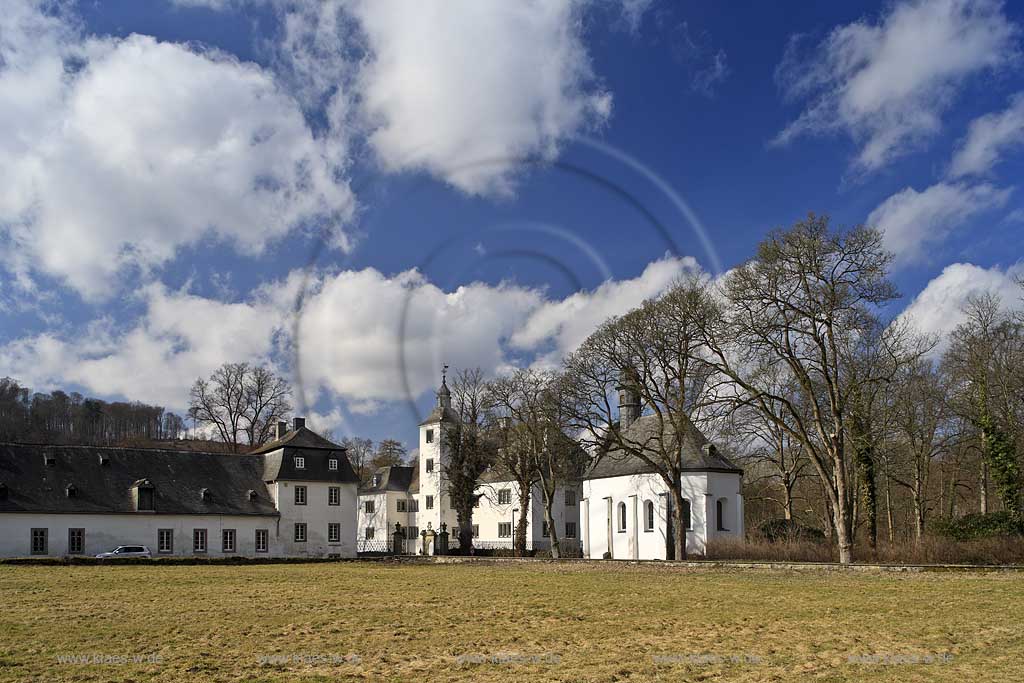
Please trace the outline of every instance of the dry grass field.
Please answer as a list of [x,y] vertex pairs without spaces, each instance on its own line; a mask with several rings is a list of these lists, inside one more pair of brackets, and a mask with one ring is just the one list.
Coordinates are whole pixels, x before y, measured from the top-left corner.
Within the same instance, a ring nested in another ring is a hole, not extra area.
[[365,563],[299,565],[214,566],[0,566],[0,681],[343,681],[347,680],[584,681],[1000,681],[1019,680],[1024,667],[1024,575],[1004,573],[934,573],[914,574],[660,568],[656,566],[531,564],[422,565]]

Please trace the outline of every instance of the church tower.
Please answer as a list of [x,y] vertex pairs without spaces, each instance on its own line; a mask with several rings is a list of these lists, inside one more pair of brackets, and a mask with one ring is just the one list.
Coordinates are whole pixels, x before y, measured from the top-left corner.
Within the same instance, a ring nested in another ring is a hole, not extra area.
[[447,364],[442,371],[442,382],[436,393],[436,404],[430,414],[420,423],[419,454],[419,489],[418,500],[419,512],[418,517],[420,530],[425,530],[428,524],[435,530],[439,530],[442,523],[448,524],[450,531],[455,522],[454,511],[450,510],[445,473],[448,464],[447,447],[443,434],[444,430],[448,429],[459,419],[452,407],[451,392],[446,382]]

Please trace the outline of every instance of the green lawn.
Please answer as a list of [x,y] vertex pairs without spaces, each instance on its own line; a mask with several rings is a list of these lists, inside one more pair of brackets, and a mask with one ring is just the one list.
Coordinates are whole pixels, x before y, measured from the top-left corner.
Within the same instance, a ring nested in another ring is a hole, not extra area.
[[[335,563],[302,565],[216,566],[0,566],[0,681],[335,681],[339,680],[628,681],[736,681],[803,680],[1018,681],[1024,665],[1024,575],[997,573],[847,573],[633,567],[621,565],[434,565]],[[60,662],[59,657],[97,658],[106,663]],[[136,655],[155,661],[121,662]]]

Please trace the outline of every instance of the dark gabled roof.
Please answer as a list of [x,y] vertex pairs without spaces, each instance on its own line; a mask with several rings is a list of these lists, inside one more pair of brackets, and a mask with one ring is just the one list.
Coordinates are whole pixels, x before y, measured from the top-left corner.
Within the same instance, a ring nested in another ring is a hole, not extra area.
[[455,410],[450,407],[444,406],[435,406],[431,412],[420,424],[420,426],[436,423],[443,421],[448,422],[457,423],[461,421],[461,417]]
[[306,427],[302,426],[297,429],[290,431],[282,437],[266,444],[250,452],[250,455],[267,453],[282,448],[325,450],[344,451],[344,447],[332,442]]
[[385,466],[377,469],[373,476],[375,480],[379,478],[379,482],[376,486],[372,484],[359,488],[359,494],[372,494],[393,491],[408,492],[417,472],[417,468],[412,466]]
[[[680,449],[683,470],[697,472],[731,472],[742,473],[742,470],[718,452],[708,440],[694,425],[690,424]],[[655,472],[655,468],[634,455],[623,452],[617,449],[611,449],[601,454],[594,462],[583,477],[587,479],[593,479],[635,475]],[[668,433],[659,434],[659,421],[657,415],[647,415],[639,418],[628,426],[623,436],[632,443],[658,448],[660,439],[673,439],[672,435]]]
[[[251,452],[250,455],[261,455],[265,465],[263,477],[264,481],[290,480],[297,481],[319,481],[343,483],[359,483],[359,479],[350,464],[345,448],[322,437],[306,427],[302,426],[271,442]],[[302,470],[295,467],[296,456],[305,458],[305,466]],[[331,458],[338,461],[338,470],[330,470],[328,462]]]
[[[0,502],[0,512],[73,513],[135,513],[131,486],[142,480],[148,480],[154,486],[156,512],[164,514],[189,514],[278,515],[263,479],[264,465],[262,456],[191,452],[158,449],[36,445],[3,443],[0,447],[0,483],[7,486],[7,494]],[[75,496],[67,496],[67,486],[74,484]],[[254,500],[249,499],[248,490],[257,492]],[[53,465],[47,465],[45,456],[52,457]],[[209,495],[205,501],[201,494],[205,488]]]

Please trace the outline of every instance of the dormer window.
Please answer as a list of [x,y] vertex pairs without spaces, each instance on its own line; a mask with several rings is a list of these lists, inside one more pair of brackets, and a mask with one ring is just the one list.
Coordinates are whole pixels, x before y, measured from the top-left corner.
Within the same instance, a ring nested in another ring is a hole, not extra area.
[[56,461],[55,456],[51,453],[45,453],[44,456],[44,462],[45,466],[49,467],[53,467],[56,465]]
[[305,469],[305,457],[294,457],[294,463],[295,469]]
[[133,486],[136,511],[143,512],[145,511],[150,512],[155,511],[155,489],[152,483],[147,479],[136,481]]
[[378,488],[380,486],[381,478],[379,474],[373,476],[373,486],[374,488]]
[[251,489],[247,491],[247,496],[249,501],[254,501],[256,500],[258,496],[256,491]]
[[77,496],[77,489],[73,483],[66,485],[65,493],[67,498],[73,498]]
[[209,501],[211,496],[208,488],[201,488],[199,493],[201,500],[205,501]]
[[328,462],[329,470],[334,471],[338,470],[338,460],[333,458],[328,460]]
[[109,466],[110,462],[109,456],[100,453],[99,458],[99,466]]

